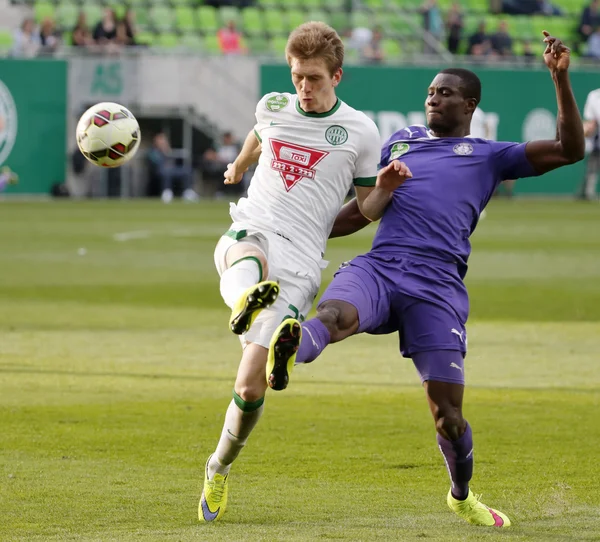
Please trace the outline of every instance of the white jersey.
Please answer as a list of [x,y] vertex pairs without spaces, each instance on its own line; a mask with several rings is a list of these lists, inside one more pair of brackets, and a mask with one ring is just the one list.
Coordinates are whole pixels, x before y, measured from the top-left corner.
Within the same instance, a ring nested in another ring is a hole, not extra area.
[[352,185],[374,187],[380,155],[380,137],[376,124],[364,114],[354,109],[338,99],[336,105],[328,113],[306,113],[300,108],[297,95],[286,93],[271,93],[264,96],[257,105],[255,132],[262,145],[262,151],[257,168],[249,186],[247,198],[241,198],[236,206],[232,206],[231,215],[235,222],[246,223],[250,226],[276,233],[286,238],[300,250],[316,261],[320,261],[324,254],[326,243],[335,219]]
[[[599,127],[600,125],[600,89],[592,91],[588,94],[584,108],[584,112],[583,117],[585,121],[595,121]],[[586,149],[588,152],[599,146],[597,132],[596,135],[586,139]]]

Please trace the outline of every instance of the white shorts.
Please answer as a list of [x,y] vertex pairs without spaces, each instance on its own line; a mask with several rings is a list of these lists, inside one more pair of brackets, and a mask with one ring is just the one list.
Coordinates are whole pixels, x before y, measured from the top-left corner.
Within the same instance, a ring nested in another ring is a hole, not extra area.
[[274,331],[284,319],[291,317],[303,321],[309,312],[319,290],[321,279],[321,269],[319,264],[295,248],[290,241],[272,232],[258,230],[241,223],[233,223],[227,233],[220,238],[214,253],[215,264],[220,276],[226,269],[226,255],[229,248],[239,242],[252,244],[264,253],[268,264],[268,276],[261,279],[279,281],[280,291],[278,298],[274,304],[260,313],[247,333],[241,336],[242,346],[253,342],[268,349]]

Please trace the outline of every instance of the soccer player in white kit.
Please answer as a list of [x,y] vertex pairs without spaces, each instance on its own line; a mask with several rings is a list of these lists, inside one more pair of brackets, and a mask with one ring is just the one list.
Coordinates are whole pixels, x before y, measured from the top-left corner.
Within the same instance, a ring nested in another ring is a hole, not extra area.
[[246,197],[231,205],[232,225],[219,241],[215,251],[215,263],[220,276],[220,291],[225,302],[232,310],[230,329],[241,338],[243,352],[221,436],[215,451],[206,461],[204,486],[198,510],[199,521],[214,521],[222,516],[226,508],[229,470],[262,414],[267,386],[265,367],[269,345],[284,320],[291,318],[304,320],[319,290],[325,248],[337,215],[353,184],[361,213],[371,220],[379,220],[391,198],[393,189],[412,175],[403,163],[396,161],[377,173],[381,141],[376,125],[365,115],[337,99],[335,91],[341,80],[344,46],[336,31],[322,22],[308,22],[291,32],[286,48],[286,55],[296,93],[269,93],[260,100],[256,109],[256,125],[248,135],[239,155],[225,173],[225,184],[238,183],[251,164],[259,160]]

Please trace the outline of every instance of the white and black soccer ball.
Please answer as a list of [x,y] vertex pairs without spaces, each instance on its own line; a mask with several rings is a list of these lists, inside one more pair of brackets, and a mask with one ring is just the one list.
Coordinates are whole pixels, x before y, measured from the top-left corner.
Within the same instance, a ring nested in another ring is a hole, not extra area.
[[104,102],[95,105],[88,109],[79,120],[76,130],[77,145],[84,156],[93,164],[101,167],[112,168],[121,166],[133,158],[139,148],[141,137],[139,125],[133,114],[126,108],[120,104],[109,102]]

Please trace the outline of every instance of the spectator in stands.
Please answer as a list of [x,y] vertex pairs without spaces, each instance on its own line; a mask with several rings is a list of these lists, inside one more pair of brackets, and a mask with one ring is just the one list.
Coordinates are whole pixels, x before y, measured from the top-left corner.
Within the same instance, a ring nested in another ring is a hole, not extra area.
[[452,5],[448,13],[446,22],[448,41],[447,46],[449,51],[453,54],[457,54],[459,49],[462,36],[463,24],[463,16],[460,3],[456,0]]
[[563,14],[560,8],[551,3],[549,0],[537,0],[537,9],[536,13],[548,16],[562,16]]
[[160,182],[162,191],[161,198],[164,203],[170,203],[173,198],[173,181],[177,179],[181,181],[183,185],[183,199],[189,201],[196,201],[198,196],[192,187],[193,181],[193,172],[190,166],[177,164],[177,157],[171,148],[167,135],[161,132],[154,136],[152,146],[148,152],[147,156],[150,169],[150,176],[157,178]]
[[94,30],[93,37],[94,41],[99,45],[105,46],[116,40],[117,32],[116,16],[112,8],[105,8],[102,20],[98,22]]
[[35,29],[34,20],[31,18],[26,18],[22,23],[20,28],[15,32],[13,40],[13,46],[11,50],[11,55],[17,57],[24,57],[28,58],[36,56],[41,45],[39,35],[35,33]]
[[215,196],[219,197],[227,193],[239,192],[245,188],[244,183],[236,185],[223,185],[224,173],[226,171],[228,164],[233,162],[241,150],[241,146],[235,139],[232,133],[228,131],[223,133],[221,143],[214,148],[210,148],[204,153],[202,167],[205,180],[216,186]]
[[224,54],[238,54],[245,53],[246,50],[242,42],[242,35],[237,29],[234,21],[230,20],[225,27],[220,29],[217,33],[218,40],[221,51]]
[[538,58],[538,55],[533,51],[531,42],[526,40],[523,44],[523,51],[522,56],[525,57],[528,62],[533,61]]
[[73,28],[71,40],[73,46],[78,47],[88,47],[93,45],[93,39],[91,33],[87,24],[87,20],[85,12],[81,11],[78,16],[77,22],[74,28]]
[[587,42],[587,55],[585,56],[591,57],[596,59],[600,59],[600,26],[596,28],[594,33],[592,33]]
[[486,54],[489,49],[489,37],[486,32],[486,24],[484,20],[479,23],[477,31],[469,37],[469,41],[468,54],[475,56],[482,56]]
[[363,47],[361,56],[363,61],[372,64],[378,64],[384,61],[384,55],[381,44],[383,37],[383,35],[381,27],[375,27],[373,30],[371,40]]
[[[443,33],[443,22],[440,8],[439,8],[437,0],[426,0],[420,9],[420,12],[423,16],[423,26],[428,35],[438,41],[440,41]],[[436,48],[426,40],[424,51],[426,53],[431,53],[436,51]]]
[[40,53],[44,55],[50,55],[54,54],[60,43],[60,36],[58,32],[56,32],[54,21],[50,18],[45,18],[41,24],[40,33]]
[[125,13],[123,20],[126,29],[126,33],[128,42],[127,45],[136,45],[135,34],[136,34],[135,25],[135,12],[129,8],[128,8]]
[[496,32],[490,38],[492,50],[501,56],[509,56],[513,54],[512,49],[512,39],[508,33],[507,21],[500,21]]
[[582,13],[578,30],[581,37],[584,41],[587,41],[594,31],[595,27],[600,26],[600,0],[593,0],[589,5],[585,7]]

